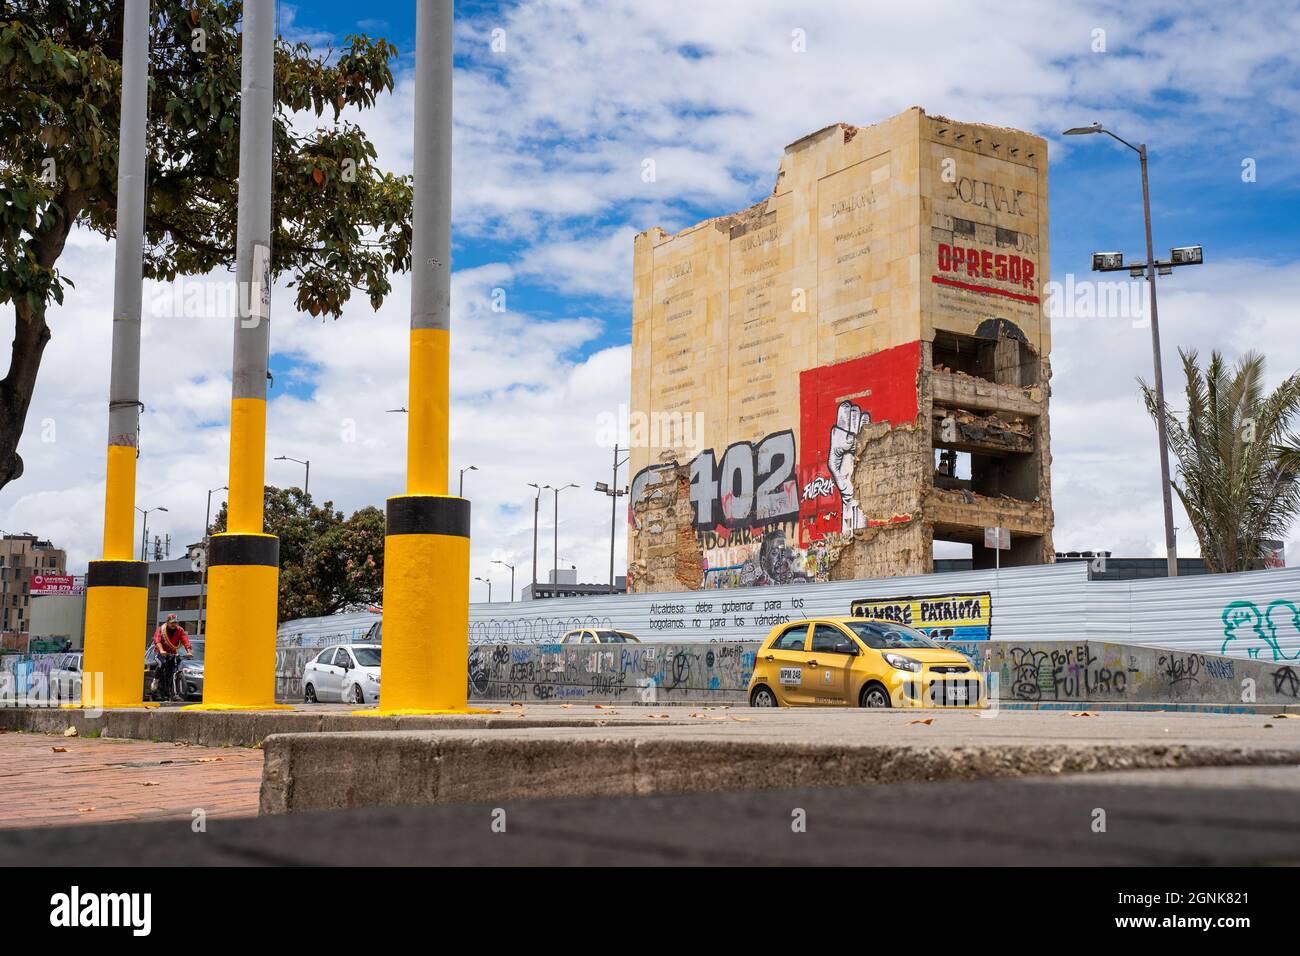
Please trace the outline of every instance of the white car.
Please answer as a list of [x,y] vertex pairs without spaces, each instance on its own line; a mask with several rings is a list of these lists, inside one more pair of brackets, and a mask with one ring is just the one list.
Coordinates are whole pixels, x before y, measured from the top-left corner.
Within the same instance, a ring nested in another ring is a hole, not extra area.
[[378,703],[380,694],[381,647],[375,644],[346,644],[327,647],[305,664],[303,678],[303,697],[306,702],[343,702],[353,704]]

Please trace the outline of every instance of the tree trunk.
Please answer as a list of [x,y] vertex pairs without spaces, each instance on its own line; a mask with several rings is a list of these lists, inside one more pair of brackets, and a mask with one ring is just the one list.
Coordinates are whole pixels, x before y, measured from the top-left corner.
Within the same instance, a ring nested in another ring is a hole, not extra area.
[[[0,383],[0,489],[22,475],[24,465],[16,449],[21,438],[44,350],[51,336],[46,320],[47,300],[42,300],[37,309],[31,309],[21,291],[15,297],[15,331],[9,372]],[[63,251],[68,234],[82,209],[86,194],[84,190],[65,188],[56,198],[40,228],[29,244],[37,263],[45,269],[52,269]]]
[[45,317],[45,304],[32,311],[24,301],[16,305],[15,329],[9,373],[0,383],[0,488],[21,476],[24,468],[23,462],[16,449],[22,434],[44,349],[51,336]]

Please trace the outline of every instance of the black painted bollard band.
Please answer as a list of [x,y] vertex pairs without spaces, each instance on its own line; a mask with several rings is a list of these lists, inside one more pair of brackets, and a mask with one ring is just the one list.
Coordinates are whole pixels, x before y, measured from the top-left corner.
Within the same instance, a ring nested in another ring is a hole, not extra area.
[[429,534],[470,538],[470,503],[468,499],[452,497],[426,496],[401,496],[387,499],[386,535]]
[[235,534],[216,534],[210,538],[208,561],[209,567],[218,566],[261,566],[278,567],[278,556],[279,538],[274,536],[251,534]]
[[129,561],[99,560],[89,562],[86,577],[86,587],[123,587],[148,588],[148,567],[145,562]]

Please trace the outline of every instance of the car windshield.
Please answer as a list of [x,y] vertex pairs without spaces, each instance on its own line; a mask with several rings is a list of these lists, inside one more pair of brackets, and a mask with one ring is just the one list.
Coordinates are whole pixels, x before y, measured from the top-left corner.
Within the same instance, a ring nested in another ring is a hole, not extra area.
[[366,667],[378,667],[381,663],[381,651],[379,648],[361,647],[354,647],[352,651],[356,658],[359,666]]
[[598,639],[600,643],[627,643],[627,638],[622,633],[610,630],[601,630],[596,632]]
[[919,631],[906,625],[889,622],[865,621],[854,620],[843,623],[870,648],[877,649],[916,647],[928,647],[932,648],[940,646]]

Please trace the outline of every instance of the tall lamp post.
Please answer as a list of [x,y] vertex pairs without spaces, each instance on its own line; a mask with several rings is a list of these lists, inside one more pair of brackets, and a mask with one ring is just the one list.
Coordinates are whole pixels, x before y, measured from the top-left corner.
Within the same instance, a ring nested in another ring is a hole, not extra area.
[[207,491],[207,504],[204,527],[204,557],[201,581],[200,601],[197,632],[197,637],[202,639],[205,612],[208,562],[207,557],[207,551],[210,544],[211,502],[213,493],[217,491],[228,490],[228,486],[221,486]]
[[512,603],[515,599],[515,593],[514,589],[515,585],[515,565],[501,560],[493,560],[492,563],[499,564],[508,568],[511,573],[511,581],[510,600]]
[[458,497],[463,497],[463,489],[464,475],[466,471],[477,471],[477,466],[471,465],[464,468],[459,469],[459,478]]
[[617,524],[617,499],[627,494],[627,490],[619,487],[617,477],[619,468],[628,461],[628,457],[619,458],[620,447],[615,445],[613,459],[612,484],[608,485],[603,482],[596,482],[595,491],[605,494],[611,498],[611,533],[609,575],[609,593],[614,593],[615,589],[614,563],[615,557],[615,544]]
[[475,580],[485,583],[488,588],[488,603],[492,603],[492,582],[487,578],[479,576],[475,576]]
[[309,490],[310,464],[310,460],[301,460],[287,456],[277,456],[275,460],[280,461],[290,461],[301,464],[305,466],[305,474],[303,490],[304,497],[308,495]]
[[553,583],[557,583],[554,579],[558,577],[558,495],[564,490],[580,487],[577,484],[571,483],[564,486],[553,486],[547,485],[546,488],[554,492],[553,539]]
[[141,562],[147,562],[147,554],[146,550],[147,542],[147,519],[149,513],[156,511],[168,512],[168,508],[161,506],[149,509],[142,509],[136,506],[135,510],[140,512],[143,516],[141,546]]
[[532,571],[532,588],[535,597],[537,581],[537,551],[539,504],[542,487],[535,483],[527,483],[530,487],[534,488],[536,492],[534,506],[534,523],[533,546]]
[[1202,248],[1198,246],[1172,248],[1170,261],[1157,261],[1154,256],[1148,180],[1148,152],[1145,144],[1134,146],[1097,122],[1089,126],[1067,129],[1062,135],[1083,135],[1103,133],[1139,154],[1145,229],[1146,257],[1144,266],[1124,266],[1122,253],[1093,253],[1093,271],[1103,272],[1128,270],[1131,276],[1137,278],[1145,275],[1148,281],[1158,436],[1168,576],[1175,577],[1178,573],[1176,540],[1173,519],[1171,485],[1169,470],[1167,431],[1157,304],[1156,274],[1169,275],[1176,266],[1197,265],[1203,262]]

